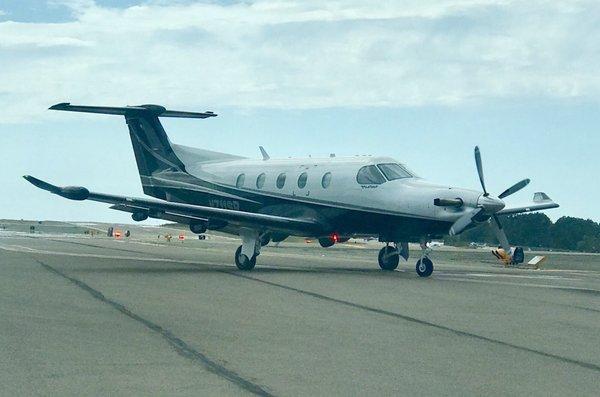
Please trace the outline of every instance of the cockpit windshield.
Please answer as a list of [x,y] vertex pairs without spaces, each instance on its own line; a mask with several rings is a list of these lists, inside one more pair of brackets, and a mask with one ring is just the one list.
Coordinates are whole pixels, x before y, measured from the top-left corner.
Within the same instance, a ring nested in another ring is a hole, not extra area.
[[396,163],[383,163],[377,165],[381,171],[389,181],[398,179],[414,177],[416,175],[413,174],[400,164]]

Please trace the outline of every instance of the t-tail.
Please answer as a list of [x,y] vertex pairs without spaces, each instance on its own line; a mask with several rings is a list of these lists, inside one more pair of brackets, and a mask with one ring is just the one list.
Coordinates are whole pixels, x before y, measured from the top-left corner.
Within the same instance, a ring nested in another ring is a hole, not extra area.
[[125,116],[140,176],[145,194],[159,198],[165,199],[164,190],[153,186],[153,184],[148,182],[152,176],[162,172],[181,172],[186,173],[186,165],[174,150],[175,146],[181,151],[185,151],[186,147],[178,147],[170,142],[158,117],[195,118],[203,119],[217,116],[212,112],[192,112],[167,110],[164,106],[154,105],[147,105],[120,107],[88,106],[71,105],[70,103],[60,103],[49,108],[55,110],[79,112],[120,115]]

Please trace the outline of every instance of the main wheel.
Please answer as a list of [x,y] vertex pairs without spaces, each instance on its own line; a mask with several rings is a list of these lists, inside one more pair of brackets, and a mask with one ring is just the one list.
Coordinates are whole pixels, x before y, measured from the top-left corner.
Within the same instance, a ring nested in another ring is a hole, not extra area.
[[379,251],[378,260],[380,268],[384,270],[390,271],[394,270],[398,267],[399,261],[399,256],[397,250],[393,247],[389,246],[385,246]]
[[416,270],[417,274],[421,277],[428,277],[432,274],[433,270],[433,264],[432,262],[429,258],[425,257],[416,262],[418,263],[416,265]]
[[256,263],[256,255],[255,255],[250,259],[244,254],[242,252],[242,246],[239,246],[235,253],[235,263],[238,268],[238,269],[247,271],[251,270],[255,267]]

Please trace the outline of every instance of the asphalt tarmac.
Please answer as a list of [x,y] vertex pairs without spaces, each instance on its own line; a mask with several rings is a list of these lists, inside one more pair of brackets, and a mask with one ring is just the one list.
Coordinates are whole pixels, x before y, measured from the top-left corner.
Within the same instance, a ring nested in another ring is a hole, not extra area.
[[376,264],[377,245],[343,246],[323,249],[298,243],[264,248],[254,272],[240,272],[232,263],[237,241],[224,238],[190,242],[118,241],[106,238],[5,234],[0,237],[0,395],[231,395],[250,394],[284,396],[352,395],[597,395],[600,388],[600,257],[560,259],[574,266],[541,270],[499,268],[490,261],[480,261],[458,253],[434,253],[435,272],[429,279],[419,279],[414,270],[414,257],[394,272],[382,272]]

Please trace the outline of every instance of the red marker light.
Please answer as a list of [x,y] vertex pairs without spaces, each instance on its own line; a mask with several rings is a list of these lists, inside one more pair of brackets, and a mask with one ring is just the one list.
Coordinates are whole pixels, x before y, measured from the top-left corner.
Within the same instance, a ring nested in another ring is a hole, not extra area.
[[333,233],[331,236],[331,240],[335,243],[337,243],[339,239],[339,235],[337,233]]

